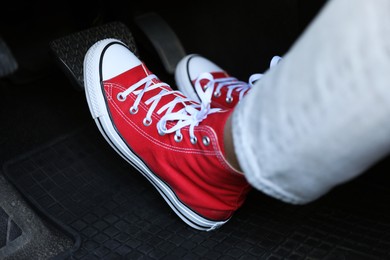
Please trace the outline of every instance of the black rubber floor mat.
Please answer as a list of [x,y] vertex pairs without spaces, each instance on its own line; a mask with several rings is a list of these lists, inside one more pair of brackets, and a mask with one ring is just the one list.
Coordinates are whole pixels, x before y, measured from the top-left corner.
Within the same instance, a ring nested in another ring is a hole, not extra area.
[[7,163],[3,169],[6,176],[26,197],[34,205],[50,219],[74,237],[75,243],[74,249],[66,254],[66,258],[73,259],[152,259],[354,259],[390,259],[390,218],[389,211],[390,193],[387,186],[389,175],[380,173],[364,175],[332,192],[316,202],[305,206],[295,206],[282,203],[253,190],[244,205],[229,222],[217,230],[209,232],[194,230],[181,221],[173,212],[150,183],[116,154],[100,135],[95,125],[88,124],[85,128],[63,137],[39,149]]

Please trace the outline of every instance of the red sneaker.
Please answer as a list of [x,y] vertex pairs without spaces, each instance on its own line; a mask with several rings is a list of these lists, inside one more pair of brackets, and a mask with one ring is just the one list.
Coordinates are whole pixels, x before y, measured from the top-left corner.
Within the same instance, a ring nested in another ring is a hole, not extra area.
[[[239,81],[238,79],[231,76],[225,71],[213,62],[197,54],[191,54],[184,57],[178,64],[175,71],[175,79],[178,89],[191,99],[199,101],[198,92],[195,87],[198,81],[204,90],[206,84],[209,84],[209,82],[207,74],[212,74],[213,80],[214,94],[213,94],[211,106],[226,109],[234,108],[236,105],[250,89],[254,83],[256,81],[261,78],[262,74],[259,73],[251,75],[248,82]],[[270,67],[275,66],[282,58],[278,56],[274,56],[270,63]]]
[[224,125],[231,111],[210,108],[211,91],[206,91],[200,95],[201,104],[185,97],[181,92],[172,90],[170,86],[162,82],[120,41],[113,39],[105,39],[94,44],[87,53],[84,62],[84,80],[86,96],[90,111],[101,133],[115,150],[150,181],[177,215],[186,223],[192,227],[201,230],[212,230],[226,223],[243,203],[250,188],[244,176],[232,168],[224,158],[223,132]]

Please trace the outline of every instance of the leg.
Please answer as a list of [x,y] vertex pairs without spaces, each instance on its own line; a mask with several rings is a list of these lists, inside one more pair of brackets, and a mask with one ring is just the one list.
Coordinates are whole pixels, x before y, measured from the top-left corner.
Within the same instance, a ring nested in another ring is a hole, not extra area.
[[238,161],[234,147],[233,139],[232,126],[232,116],[230,116],[227,120],[225,125],[224,128],[224,134],[223,136],[225,148],[225,152],[226,160],[229,162],[231,166],[239,172],[243,172]]
[[[231,129],[227,126],[224,138],[229,139],[229,131],[232,130],[235,150],[239,164],[251,185],[267,194],[290,203],[305,203],[320,197],[335,186],[356,177],[388,153],[390,149],[390,87],[390,2],[385,0],[372,1],[358,0],[334,0],[329,2],[301,37],[286,55],[276,69],[269,71],[244,98],[234,110]],[[231,164],[237,168],[234,157],[229,149],[229,141],[224,141],[227,145],[227,157]]]

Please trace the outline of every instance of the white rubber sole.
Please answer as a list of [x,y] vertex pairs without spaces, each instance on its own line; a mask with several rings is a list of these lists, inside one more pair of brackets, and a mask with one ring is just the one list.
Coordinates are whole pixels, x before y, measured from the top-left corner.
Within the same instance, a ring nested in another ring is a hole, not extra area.
[[94,44],[88,51],[84,60],[84,83],[87,102],[92,116],[99,130],[107,141],[118,154],[146,177],[157,190],[172,209],[185,223],[194,228],[199,230],[208,231],[216,229],[226,223],[230,219],[223,221],[216,221],[205,218],[201,216],[182,203],[173,190],[163,181],[152,172],[148,167],[137,155],[133,153],[130,147],[125,143],[113,124],[107,107],[101,84],[102,80],[100,74],[101,58],[106,48],[112,44],[124,44],[114,39],[105,39]]

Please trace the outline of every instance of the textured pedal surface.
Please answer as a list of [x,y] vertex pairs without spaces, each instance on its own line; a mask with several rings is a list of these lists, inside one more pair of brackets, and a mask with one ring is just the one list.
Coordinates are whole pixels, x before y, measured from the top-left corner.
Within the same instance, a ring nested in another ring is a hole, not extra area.
[[77,89],[84,89],[83,74],[83,63],[85,55],[89,48],[97,41],[107,38],[115,38],[123,41],[138,57],[138,53],[134,39],[132,34],[126,25],[117,21],[90,28],[83,31],[77,32],[58,39],[53,40],[50,44],[50,48],[52,53],[58,62],[61,68],[70,79]]
[[17,70],[18,66],[18,64],[8,46],[0,36],[0,78],[8,75],[12,73]]
[[151,184],[113,151],[98,132],[95,125],[87,125],[40,148],[6,163],[3,171],[8,180],[40,211],[74,237],[75,243],[74,250],[67,252],[66,258],[71,259],[354,259],[390,259],[390,216],[388,211],[390,198],[388,174],[380,174],[365,175],[353,182],[329,194],[315,203],[304,206],[293,206],[276,201],[256,191],[251,192],[244,206],[240,208],[229,222],[217,230],[209,232],[194,230],[181,221],[172,211]]

